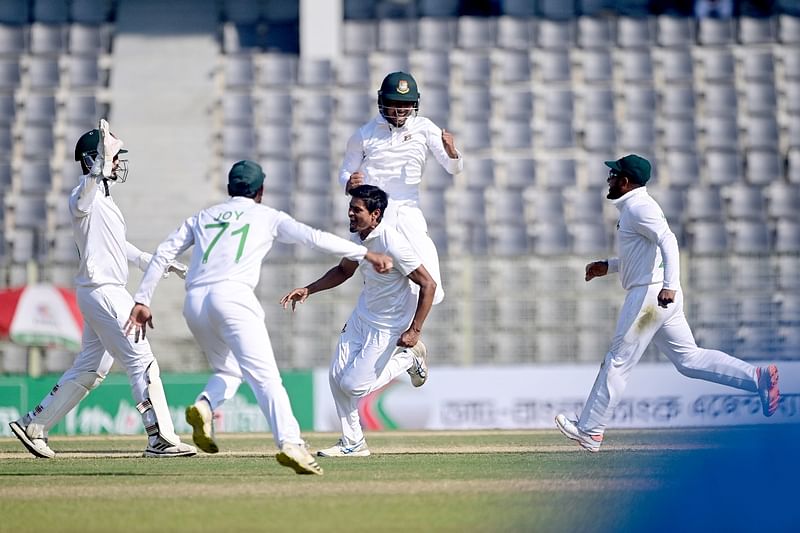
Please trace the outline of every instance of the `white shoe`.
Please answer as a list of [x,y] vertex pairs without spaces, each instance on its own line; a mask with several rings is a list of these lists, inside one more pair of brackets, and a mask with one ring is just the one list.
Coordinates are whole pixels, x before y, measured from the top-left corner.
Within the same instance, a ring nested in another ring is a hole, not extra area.
[[192,405],[186,408],[185,414],[186,422],[193,427],[192,440],[203,451],[211,454],[218,453],[219,449],[214,439],[213,414],[208,402],[204,400],[199,400]]
[[414,387],[420,387],[426,382],[428,375],[428,369],[426,357],[427,355],[427,349],[423,342],[420,340],[416,345],[410,348],[406,348],[413,354],[413,361],[412,365],[407,371],[411,379],[411,382]]
[[574,440],[580,444],[583,448],[593,452],[598,452],[603,438],[602,436],[589,435],[578,428],[575,421],[571,421],[564,414],[558,414],[555,418],[556,425],[563,435],[570,439]]
[[159,435],[156,437],[154,442],[149,442],[147,447],[143,453],[143,457],[159,458],[178,457],[184,457],[193,456],[197,454],[196,448],[190,445],[180,442],[173,444]]
[[344,457],[348,456],[355,457],[365,457],[371,455],[364,438],[356,446],[345,446],[343,441],[341,438],[337,443],[337,444],[329,448],[320,450],[317,452],[317,456],[324,457]]
[[33,437],[27,433],[28,427],[22,425],[22,419],[10,422],[9,425],[14,434],[27,449],[30,453],[39,458],[49,459],[55,457],[55,452],[48,446],[46,437],[40,436]]
[[281,447],[280,451],[276,456],[276,460],[283,466],[291,468],[298,474],[310,474],[323,475],[323,470],[309,452],[304,445],[300,445],[291,443],[284,443]]

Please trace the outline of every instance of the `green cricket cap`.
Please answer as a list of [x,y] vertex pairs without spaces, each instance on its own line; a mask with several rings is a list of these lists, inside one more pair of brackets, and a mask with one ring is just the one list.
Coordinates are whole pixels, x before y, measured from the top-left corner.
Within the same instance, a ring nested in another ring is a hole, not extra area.
[[233,196],[253,196],[264,183],[265,175],[260,165],[250,160],[243,160],[235,163],[230,170],[228,177],[228,187],[229,193]]
[[605,165],[614,170],[626,176],[634,182],[640,185],[644,185],[651,179],[651,163],[646,159],[634,154],[630,154],[615,161],[605,161]]
[[391,73],[384,78],[379,93],[381,97],[391,100],[409,102],[417,102],[419,99],[419,94],[417,84],[414,78],[408,73],[400,71]]

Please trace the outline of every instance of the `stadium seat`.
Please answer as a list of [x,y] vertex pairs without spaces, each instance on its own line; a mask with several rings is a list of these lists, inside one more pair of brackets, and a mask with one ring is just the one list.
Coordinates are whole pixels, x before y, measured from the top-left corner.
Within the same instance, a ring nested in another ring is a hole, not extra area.
[[53,92],[58,88],[60,81],[60,71],[58,57],[33,56],[28,58],[28,64],[27,75],[28,87],[33,90],[40,90],[49,92]]
[[535,161],[529,157],[520,157],[518,158],[505,158],[499,162],[501,170],[496,180],[499,185],[509,190],[514,190],[517,195],[524,189],[535,184],[536,172],[536,168]]
[[378,20],[378,49],[393,52],[400,52],[407,51],[410,43],[414,43],[413,26],[406,18],[382,18]]
[[298,191],[301,195],[305,191],[320,193],[327,193],[337,189],[337,184],[330,159],[322,157],[305,157],[297,161],[297,181]]
[[301,58],[297,65],[298,73],[297,83],[301,86],[329,87],[334,80],[332,62],[328,59],[303,59]]
[[285,157],[291,153],[292,145],[292,129],[287,125],[278,123],[272,124],[268,122],[257,128],[258,149],[257,149],[259,156],[278,157]]
[[252,96],[248,93],[230,92],[225,92],[222,96],[222,116],[224,124],[237,125],[247,125],[252,126],[254,122],[254,110],[255,108]]
[[257,85],[263,87],[276,87],[284,88],[288,85],[294,85],[298,79],[298,63],[297,56],[293,54],[283,53],[268,53],[260,54],[253,58],[255,68],[257,72]]
[[694,120],[695,104],[694,92],[691,86],[679,85],[666,85],[661,87],[659,92],[660,106],[660,113],[665,116],[684,117],[690,117]]
[[240,125],[224,125],[222,133],[222,153],[225,158],[237,160],[242,159],[255,159],[256,145],[255,132],[252,127]]
[[377,23],[373,20],[367,20],[345,19],[342,26],[342,36],[343,52],[346,54],[367,54],[377,48],[378,44]]
[[686,229],[690,237],[690,241],[689,250],[696,254],[722,254],[728,251],[728,242],[727,233],[725,227],[721,222],[709,220],[696,220],[687,226]]
[[730,285],[738,291],[745,293],[749,291],[756,291],[762,294],[770,294],[775,287],[775,276],[771,259],[767,253],[751,254],[730,254],[726,257],[726,261],[730,266]]
[[707,256],[694,256],[688,263],[688,273],[687,277],[690,285],[693,289],[701,292],[708,291],[712,292],[728,290],[732,285],[733,276],[730,261],[720,261],[719,257]]
[[[32,158],[34,154],[28,154],[25,164],[21,165],[19,172],[19,191],[24,194],[37,195],[45,195],[52,187],[52,175],[49,160],[36,160]],[[52,132],[48,129],[50,137],[52,141]],[[41,149],[46,149],[46,145],[42,144]]]
[[693,80],[693,59],[689,48],[666,48],[658,51],[656,58],[659,68],[660,75],[662,80],[667,83],[691,83]]
[[491,117],[492,107],[492,99],[490,91],[487,86],[482,86],[475,85],[466,87],[458,91],[457,98],[453,103],[451,107],[451,112],[453,117],[457,117],[462,119],[487,120]]
[[292,129],[295,136],[293,140],[293,154],[297,157],[318,157],[319,155],[328,156],[330,149],[331,136],[328,123],[319,124],[311,123],[301,123]]
[[800,223],[793,220],[779,219],[776,224],[774,250],[780,253],[796,253],[800,252]]
[[647,49],[653,44],[653,29],[650,18],[644,17],[637,17],[621,16],[617,18],[617,45],[622,48],[626,48]]
[[30,50],[32,54],[39,55],[57,55],[63,52],[66,48],[66,27],[61,24],[47,24],[40,22],[34,22],[30,27]]
[[539,146],[545,149],[565,149],[575,147],[575,141],[572,123],[562,120],[548,119],[543,126],[543,128],[539,133]]
[[455,47],[457,35],[456,19],[447,17],[434,17],[422,16],[417,23],[417,48],[425,50],[440,51],[444,51],[449,50]]
[[755,49],[751,50],[745,48],[742,53],[741,62],[741,69],[744,80],[749,81],[774,82],[775,71],[772,51],[768,50]]
[[749,220],[756,220],[763,221],[765,218],[765,212],[764,199],[761,188],[748,185],[741,183],[736,183],[721,188],[721,195],[724,199],[726,204],[726,211],[728,219]]
[[565,213],[566,218],[570,225],[580,222],[591,223],[597,224],[603,217],[603,203],[604,193],[598,188],[585,189],[579,188],[568,188],[563,190]]
[[767,213],[770,218],[777,219],[781,218],[798,220],[800,217],[800,213],[797,208],[800,204],[800,187],[780,181],[776,180],[763,189],[764,196],[767,203]]
[[21,81],[21,70],[19,60],[15,58],[0,58],[0,90],[9,92],[4,94],[12,96],[11,92],[19,86]]
[[487,248],[488,253],[499,257],[524,255],[528,253],[528,238],[526,227],[522,221],[515,221],[496,224],[490,224],[487,228],[487,233],[488,237]]
[[[666,117],[662,120],[663,128],[663,134],[661,142],[661,146],[668,150],[682,150],[686,153],[692,153],[696,148],[697,141],[696,136],[695,122],[692,118],[680,117]],[[670,152],[673,154],[681,152]]]
[[26,160],[39,160],[48,161],[53,154],[55,147],[55,138],[51,124],[29,124],[22,130],[21,142],[22,146],[22,154]]
[[649,48],[632,48],[619,50],[616,53],[617,60],[621,70],[621,77],[626,83],[637,84],[648,84],[652,83],[654,75],[653,64],[653,58]]
[[474,150],[487,150],[491,148],[492,140],[489,124],[487,119],[480,120],[467,119],[460,122],[458,126],[453,127],[454,132],[458,140],[460,149],[464,150],[468,152]]
[[294,120],[302,127],[313,125],[327,126],[332,123],[334,108],[334,99],[332,94],[327,92],[321,92],[314,90],[308,90],[296,87],[292,93],[294,114]]
[[656,113],[656,94],[654,89],[648,86],[626,85],[623,89],[623,97],[621,101],[621,107],[624,118],[649,117]]
[[624,152],[654,153],[656,135],[653,117],[630,118],[628,120],[618,126],[619,135],[618,142],[620,149]]
[[96,57],[92,56],[70,56],[67,60],[67,78],[70,90],[81,89],[93,91],[107,85],[106,77],[101,70]]
[[579,16],[577,19],[577,46],[586,49],[609,49],[613,43],[612,19],[608,17]]
[[729,19],[703,17],[698,20],[697,39],[699,44],[704,45],[728,45],[733,43],[734,37],[734,30],[733,21]]
[[667,219],[670,224],[679,222],[683,213],[685,202],[685,194],[683,189],[675,187],[661,186],[652,186],[648,184],[648,192],[658,203]]
[[69,17],[68,3],[63,0],[37,0],[33,3],[32,20],[48,23],[66,23]]
[[529,88],[505,89],[502,97],[494,101],[492,110],[493,118],[502,124],[505,121],[530,121],[533,117],[533,105],[534,99],[533,94]]
[[245,54],[239,54],[235,55],[227,55],[223,56],[224,66],[224,79],[225,87],[229,89],[250,89],[254,84],[254,69],[252,56]]
[[484,190],[484,198],[486,203],[485,212],[487,223],[491,226],[498,224],[502,224],[513,225],[517,224],[521,226],[523,222],[524,200],[521,194],[515,190],[503,189],[496,186],[490,186]]
[[749,150],[746,155],[745,177],[747,182],[754,185],[763,185],[777,182],[781,179],[782,173],[783,161],[779,153],[773,149],[758,149],[756,150]]
[[752,81],[745,84],[744,99],[744,107],[750,116],[759,115],[769,115],[774,116],[777,105],[777,94],[775,86],[771,81],[766,83],[756,82]]
[[457,18],[457,46],[462,49],[471,49],[482,50],[493,47],[496,41],[496,30],[495,19],[491,17],[467,16],[461,16]]
[[544,49],[568,49],[573,45],[575,32],[572,20],[549,20],[545,18],[539,20],[536,37],[538,46]]
[[0,160],[4,160],[7,161],[11,159],[13,154],[13,147],[14,145],[12,131],[9,127],[4,126],[0,128]]
[[448,172],[433,159],[429,158],[426,163],[423,173],[422,180],[422,186],[426,188],[426,190],[433,190],[442,191],[452,186],[454,182],[453,175]]
[[656,19],[656,41],[658,45],[665,47],[685,47],[690,43],[694,41],[694,22],[691,18],[666,15],[659,15]]
[[735,116],[731,115],[729,116],[707,116],[702,123],[702,146],[706,149],[733,150],[737,150],[739,145],[738,136],[738,124]]
[[530,18],[518,17],[505,15],[497,18],[497,46],[502,48],[528,51],[534,41],[534,27]]
[[533,132],[530,123],[527,119],[519,120],[508,119],[503,124],[500,133],[500,140],[502,148],[510,153],[516,150],[521,150],[525,153],[529,153],[533,143]]
[[547,221],[554,221],[564,224],[565,218],[564,213],[563,198],[560,190],[549,190],[534,186],[524,189],[522,194],[524,202],[524,216],[526,223],[530,224],[544,223]]
[[738,105],[736,89],[734,85],[725,83],[727,84],[710,84],[705,87],[702,92],[703,104],[703,114],[706,118],[713,117],[727,117],[731,118],[735,117]]
[[572,239],[572,253],[580,255],[604,254],[610,252],[609,239],[604,226],[595,222],[588,222],[572,223],[568,226]]
[[725,185],[737,182],[741,180],[741,170],[742,164],[739,154],[736,150],[720,149],[713,148],[706,151],[703,168],[701,170],[701,179],[702,183],[713,185]]
[[496,83],[502,85],[518,83],[526,84],[531,80],[532,72],[532,68],[530,58],[528,51],[522,50],[505,50],[499,49],[494,52],[493,84]]
[[556,50],[538,50],[532,57],[535,67],[535,78],[539,81],[547,84],[561,82],[569,82],[571,79],[571,72],[569,54],[568,49],[558,49]]
[[454,178],[457,186],[465,189],[482,190],[494,184],[494,160],[487,157],[474,157],[468,158],[464,161],[464,167],[461,173],[457,174]]
[[260,91],[256,93],[258,113],[261,123],[271,123],[288,125],[292,123],[293,111],[293,101],[290,93],[281,90],[279,91],[268,90],[266,91]]
[[549,88],[540,94],[536,94],[537,98],[541,99],[541,104],[539,108],[544,110],[546,118],[564,121],[571,121],[573,116],[573,107],[574,95],[573,91],[566,89],[551,89]]
[[[340,57],[334,64],[336,83],[338,87],[349,87],[362,89],[371,88],[370,68],[368,54],[350,54]],[[414,70],[419,83],[422,83],[419,74]]]
[[730,248],[734,253],[755,254],[764,254],[770,252],[771,246],[770,231],[766,223],[762,220],[752,220],[738,219],[728,224],[731,230],[730,234],[732,238],[729,244]]
[[775,40],[775,27],[771,18],[761,18],[749,16],[741,16],[738,20],[738,41],[745,45],[773,43]]
[[584,83],[601,83],[610,81],[613,73],[613,65],[610,51],[603,49],[593,49],[589,50],[584,50],[579,54],[581,66],[580,72]]
[[570,187],[576,184],[577,179],[576,160],[569,158],[553,158],[549,157],[537,160],[537,178],[536,182],[538,187],[543,190],[548,189],[558,190]]
[[600,152],[613,153],[617,143],[616,132],[616,128],[614,122],[603,118],[598,119],[589,119],[584,121],[583,142],[583,147],[587,150],[595,152]]

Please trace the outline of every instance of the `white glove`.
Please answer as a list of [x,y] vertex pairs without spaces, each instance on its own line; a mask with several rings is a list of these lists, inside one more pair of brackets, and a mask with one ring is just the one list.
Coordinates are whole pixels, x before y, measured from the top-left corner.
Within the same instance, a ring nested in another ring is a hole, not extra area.
[[98,154],[98,159],[103,161],[102,173],[105,178],[110,178],[113,171],[113,161],[115,156],[119,153],[123,146],[123,141],[110,133],[108,122],[104,119],[100,119],[99,123],[100,141],[97,148]]
[[164,278],[168,277],[169,273],[174,273],[180,278],[185,280],[188,270],[188,266],[180,262],[176,261],[173,261],[169,263],[167,268],[165,272]]

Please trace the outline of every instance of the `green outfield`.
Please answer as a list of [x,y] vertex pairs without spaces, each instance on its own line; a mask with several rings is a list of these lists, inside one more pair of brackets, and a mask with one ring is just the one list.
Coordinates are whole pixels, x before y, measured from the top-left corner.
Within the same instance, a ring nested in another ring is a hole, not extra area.
[[[145,437],[113,437],[55,438],[50,443],[59,455],[53,460],[31,459],[13,438],[0,438],[0,531],[167,531],[171,532],[288,531],[650,531],[704,530],[749,531],[748,517],[741,517],[719,529],[705,526],[736,509],[738,496],[758,511],[760,479],[748,478],[784,460],[774,442],[784,442],[783,427],[704,430],[610,431],[602,452],[595,454],[582,451],[554,431],[427,432],[391,432],[368,434],[371,458],[321,459],[325,476],[299,476],[277,464],[270,435],[221,435],[221,454],[168,460],[140,458]],[[715,510],[687,523],[687,489],[693,487]],[[329,446],[335,435],[313,433],[306,435],[313,448]],[[731,466],[743,461],[757,468],[742,468],[731,478]],[[769,531],[781,531],[783,522],[778,521]],[[796,460],[784,464],[790,470],[798,464]],[[732,442],[745,443],[742,449],[730,446]]]

